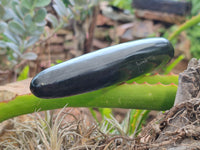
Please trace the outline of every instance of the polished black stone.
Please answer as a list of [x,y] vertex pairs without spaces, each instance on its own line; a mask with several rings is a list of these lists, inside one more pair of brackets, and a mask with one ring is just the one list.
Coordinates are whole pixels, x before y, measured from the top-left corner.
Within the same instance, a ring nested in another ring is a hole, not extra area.
[[38,97],[45,98],[51,98],[64,97],[83,93],[114,85],[149,72],[161,65],[166,63],[172,58],[174,54],[174,50],[170,42],[163,38],[148,38],[141,40],[133,41],[113,46],[89,53],[54,66],[47,69],[41,72],[34,77],[31,82],[30,87],[32,93]]

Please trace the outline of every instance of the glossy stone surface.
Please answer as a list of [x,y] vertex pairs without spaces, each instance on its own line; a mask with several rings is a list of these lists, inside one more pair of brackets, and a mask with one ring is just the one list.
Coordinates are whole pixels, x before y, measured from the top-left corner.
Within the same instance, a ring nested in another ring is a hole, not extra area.
[[54,66],[47,69],[41,72],[34,77],[31,82],[30,87],[32,93],[38,97],[45,98],[51,98],[64,97],[83,93],[114,85],[149,72],[161,65],[165,64],[172,58],[174,54],[174,50],[172,46],[169,41],[163,38],[149,38],[141,40],[133,41],[113,46],[89,53]]

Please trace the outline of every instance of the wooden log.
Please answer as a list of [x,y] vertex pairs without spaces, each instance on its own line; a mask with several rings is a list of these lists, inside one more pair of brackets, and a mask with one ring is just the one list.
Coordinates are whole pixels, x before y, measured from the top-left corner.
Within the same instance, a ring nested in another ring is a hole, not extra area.
[[31,79],[30,77],[29,79],[28,79],[21,81],[16,82],[7,84],[2,86],[0,86],[0,102],[9,101],[16,97],[18,95],[32,94],[31,93],[29,87]]
[[178,1],[170,0],[133,0],[133,7],[139,9],[150,10],[160,12],[166,13],[173,14],[181,16],[184,16],[190,13],[191,9],[191,2]]
[[180,24],[184,22],[185,21],[185,17],[184,16],[180,16],[173,14],[164,13],[155,11],[144,10],[136,9],[135,12],[136,17],[141,18],[149,19],[152,20],[156,20],[169,23],[174,24]]

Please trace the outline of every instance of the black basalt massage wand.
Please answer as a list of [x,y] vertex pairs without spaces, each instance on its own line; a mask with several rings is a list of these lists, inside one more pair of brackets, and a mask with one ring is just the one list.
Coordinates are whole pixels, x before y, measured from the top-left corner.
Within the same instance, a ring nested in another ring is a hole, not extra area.
[[174,50],[170,42],[163,38],[148,38],[146,39],[138,40],[125,43],[98,50],[64,62],[49,68],[41,72],[34,77],[31,82],[30,87],[32,93],[38,97],[45,98],[52,98],[65,97],[75,95],[92,91],[102,88],[121,83],[122,82],[144,74],[150,72],[154,69],[165,64],[172,58],[174,54]]

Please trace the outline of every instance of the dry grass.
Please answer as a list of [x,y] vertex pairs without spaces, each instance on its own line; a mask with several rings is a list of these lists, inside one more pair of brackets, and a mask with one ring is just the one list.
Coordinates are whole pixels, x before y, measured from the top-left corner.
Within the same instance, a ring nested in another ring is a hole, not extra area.
[[[84,120],[78,119],[73,115],[69,111],[69,113],[63,112],[64,108],[57,113],[46,112],[44,116],[39,113],[35,113],[34,115],[29,115],[30,119],[27,120],[22,123],[18,120],[14,119],[11,120],[14,125],[12,129],[7,129],[5,132],[7,133],[3,140],[0,143],[0,149],[7,150],[67,150],[93,150],[100,149],[98,150],[115,149],[133,149],[134,142],[129,137],[118,135],[110,135],[106,128],[102,126],[101,128],[95,124],[88,126]],[[74,117],[73,121],[66,121],[68,117]]]

